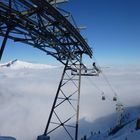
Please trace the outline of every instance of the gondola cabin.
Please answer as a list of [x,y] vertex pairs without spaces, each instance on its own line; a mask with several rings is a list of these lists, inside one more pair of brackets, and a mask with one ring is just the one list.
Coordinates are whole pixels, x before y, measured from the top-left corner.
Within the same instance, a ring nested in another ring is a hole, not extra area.
[[117,101],[117,97],[113,97],[113,101]]
[[102,96],[102,100],[104,101],[106,99],[105,96]]

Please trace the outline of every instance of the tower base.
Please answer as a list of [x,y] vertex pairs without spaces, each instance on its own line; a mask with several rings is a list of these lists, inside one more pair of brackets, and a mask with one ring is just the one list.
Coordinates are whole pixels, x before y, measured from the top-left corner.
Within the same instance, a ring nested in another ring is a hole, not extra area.
[[37,140],[50,140],[50,137],[49,136],[41,135],[37,137]]

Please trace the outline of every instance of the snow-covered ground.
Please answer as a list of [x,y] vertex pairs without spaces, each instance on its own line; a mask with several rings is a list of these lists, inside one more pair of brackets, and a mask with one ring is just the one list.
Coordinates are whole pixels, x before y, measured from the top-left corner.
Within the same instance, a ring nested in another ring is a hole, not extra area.
[[[43,133],[51,107],[61,75],[62,71],[62,67],[57,67],[45,65],[35,64],[25,62],[16,60],[15,62],[11,63],[1,64],[0,67],[0,131],[0,135],[5,136],[13,136],[17,138],[17,140],[35,140],[37,136]],[[114,94],[103,78],[102,74],[101,76],[97,77],[83,77],[82,80],[81,95],[80,116],[80,120],[79,139],[85,135],[91,140],[93,139],[100,140],[102,136],[106,135],[109,128],[114,127],[117,122],[117,115],[115,111],[116,106],[116,102],[112,101]],[[119,98],[119,102],[121,102],[126,108],[131,107],[130,112],[132,114],[137,114],[133,117],[129,119],[136,118],[140,115],[139,109],[140,103],[140,85],[139,87],[140,79],[140,67],[111,67],[109,68],[104,68],[103,71],[106,75],[113,88],[116,92]],[[124,127],[119,133],[114,136],[110,137],[110,139],[118,140],[122,140],[126,135],[130,135],[131,138],[134,135],[130,132],[132,129],[128,129],[129,126],[131,127],[136,124],[132,122],[128,127]],[[103,135],[98,138],[90,137],[91,132],[97,132],[100,130]],[[107,100],[103,101],[101,100],[102,94],[103,90]],[[57,136],[58,139],[62,139],[62,133]],[[139,135],[139,131],[136,131],[136,135],[140,136]],[[139,113],[133,113],[132,109],[133,110]]]
[[[95,130],[91,131],[91,132],[90,136],[88,136],[87,140],[139,140],[140,136],[140,129],[136,130],[137,122],[138,118],[139,120],[140,112],[140,106],[134,107],[125,108],[125,116],[127,116],[124,122],[122,124],[122,128],[121,126],[119,130],[114,133],[109,133],[114,131],[112,131],[115,127],[116,129],[115,123],[110,124],[109,126],[108,124],[108,129],[103,130],[103,128],[101,128],[97,131],[98,130],[94,131]],[[115,117],[114,115],[116,114],[112,114],[112,115],[105,117],[103,120],[101,119],[98,120],[102,122],[104,121],[107,125],[107,123],[109,124],[110,120],[111,119]]]

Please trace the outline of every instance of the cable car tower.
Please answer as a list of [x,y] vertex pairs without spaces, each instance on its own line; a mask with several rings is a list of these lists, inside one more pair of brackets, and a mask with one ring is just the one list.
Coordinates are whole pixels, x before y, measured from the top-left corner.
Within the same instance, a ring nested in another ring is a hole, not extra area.
[[87,55],[92,59],[92,51],[85,40],[81,35],[78,27],[68,19],[73,19],[70,13],[64,10],[60,9],[57,5],[64,2],[67,2],[67,0],[5,0],[0,0],[0,35],[3,40],[0,50],[0,59],[1,59],[8,39],[11,39],[16,42],[21,42],[28,45],[40,50],[44,52],[48,55],[51,55],[63,64],[64,68],[58,88],[55,97],[45,130],[42,136],[38,136],[37,140],[47,140],[51,139],[51,134],[56,131],[61,127],[67,135],[67,140],[78,140],[78,134],[79,114],[80,96],[81,76],[97,76],[100,72],[95,65],[95,62],[91,69],[89,69],[83,64],[82,60],[83,54]]

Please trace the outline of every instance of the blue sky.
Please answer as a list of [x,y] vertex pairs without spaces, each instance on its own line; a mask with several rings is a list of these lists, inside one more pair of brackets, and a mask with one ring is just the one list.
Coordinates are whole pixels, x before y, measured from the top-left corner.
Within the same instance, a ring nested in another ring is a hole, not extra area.
[[[84,31],[81,32],[83,36],[88,39],[88,45],[93,48],[94,55],[98,62],[102,65],[115,65],[113,64],[122,65],[140,65],[140,8],[140,0],[69,0],[69,3],[64,5],[65,9],[71,11],[78,25],[84,25],[88,28]],[[44,53],[32,48],[32,47],[22,44],[18,43],[13,43],[12,41],[8,41],[5,52],[3,57],[2,62],[10,60],[16,58],[33,62],[56,64],[57,62],[51,57],[46,56]]]

